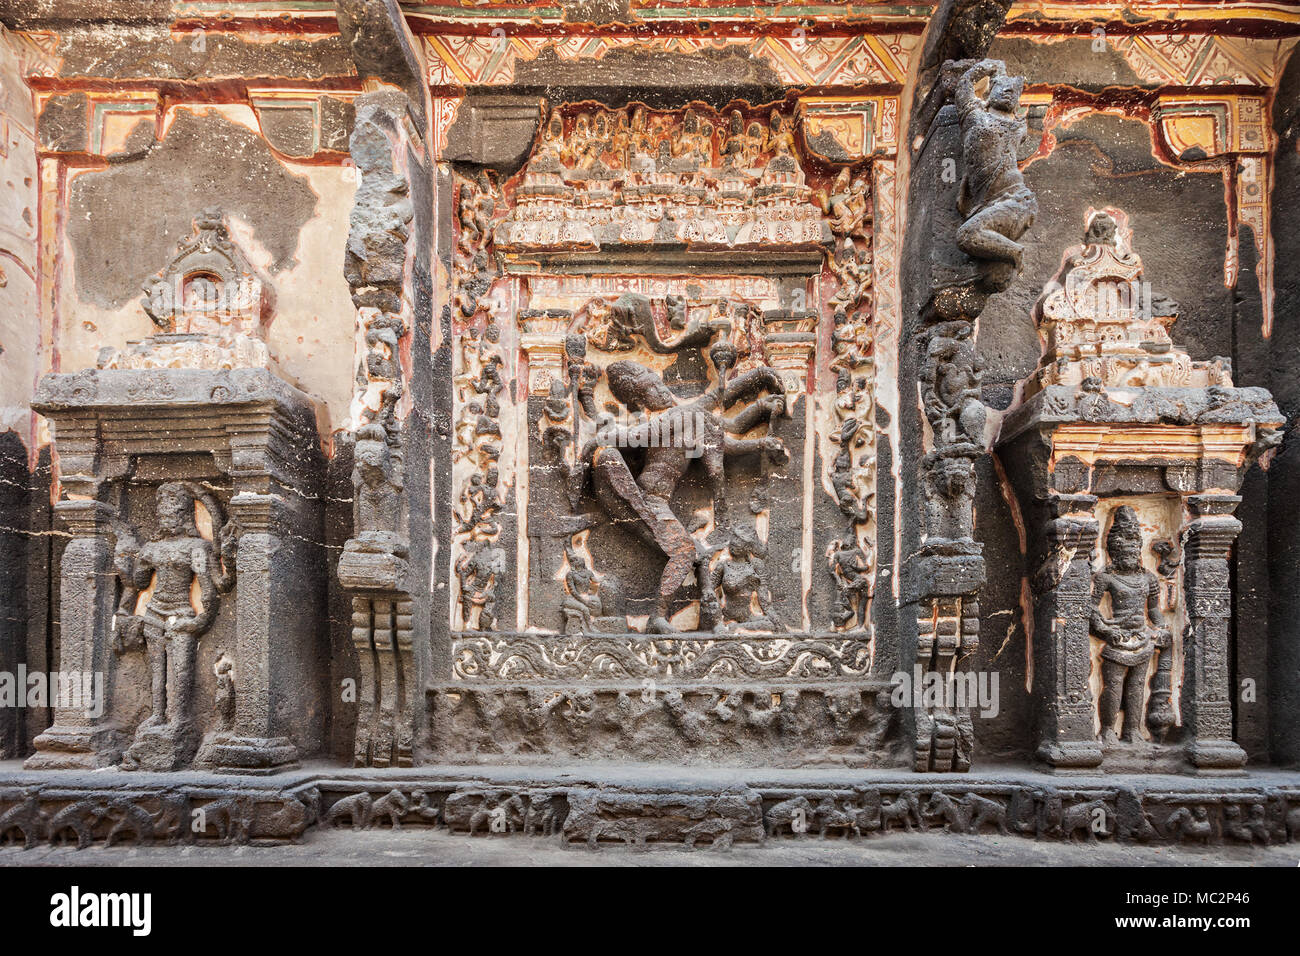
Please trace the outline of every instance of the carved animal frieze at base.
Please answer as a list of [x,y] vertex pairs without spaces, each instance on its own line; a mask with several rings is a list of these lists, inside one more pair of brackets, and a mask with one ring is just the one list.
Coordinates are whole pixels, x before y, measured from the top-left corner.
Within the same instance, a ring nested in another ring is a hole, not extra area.
[[764,834],[761,797],[756,790],[739,788],[733,791],[698,795],[613,792],[589,789],[573,789],[567,795],[568,813],[564,820],[563,837],[567,842],[584,842],[589,846],[615,841],[633,845],[654,842],[684,842],[689,848],[702,843],[722,850],[738,842],[760,842]]
[[212,844],[233,845],[297,840],[320,820],[321,793],[313,787],[300,785],[291,789],[237,789],[208,786],[95,790],[43,785],[24,789],[0,787],[0,848],[17,845],[29,850],[39,845],[87,847]]
[[701,849],[777,840],[850,839],[940,831],[964,835],[1153,845],[1268,846],[1300,841],[1300,789],[1272,784],[1218,784],[1182,789],[1094,779],[1063,783],[1047,778],[1010,782],[982,781],[911,784],[871,779],[849,783],[690,783],[653,789],[612,783],[467,779],[435,773],[415,777],[335,780],[325,776],[304,777],[287,786],[196,786],[99,790],[34,784],[0,784],[0,858],[40,846],[73,847],[274,843],[300,840],[314,828],[361,831],[436,828],[476,838],[546,839],[589,846],[670,843]]

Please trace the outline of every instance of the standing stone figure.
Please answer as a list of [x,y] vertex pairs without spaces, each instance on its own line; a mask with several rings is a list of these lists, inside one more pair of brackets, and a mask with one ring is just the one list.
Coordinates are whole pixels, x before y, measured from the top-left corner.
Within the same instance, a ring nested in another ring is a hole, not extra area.
[[843,537],[833,541],[831,547],[831,569],[837,584],[837,593],[831,619],[837,629],[844,630],[856,618],[858,630],[865,630],[872,586],[872,556],[870,551],[863,548],[854,530],[850,529]]
[[384,540],[395,539],[400,532],[401,503],[400,499],[401,487],[400,464],[391,448],[388,433],[382,424],[370,423],[358,429],[354,452],[353,482],[355,491],[354,512],[355,531],[359,538]]
[[[214,496],[193,482],[166,482],[157,489],[158,536],[141,547],[133,563],[133,580],[122,585],[144,591],[153,581],[154,589],[142,616],[117,621],[119,653],[126,649],[131,636],[141,636],[147,649],[151,687],[151,715],[138,726],[134,741],[123,756],[123,769],[172,770],[188,762],[196,745],[192,703],[196,650],[200,637],[209,629],[217,614],[220,594],[228,592],[234,585],[235,526],[223,521],[223,513]],[[195,506],[200,500],[208,510],[217,533],[217,545],[200,536],[195,523]],[[190,594],[197,581],[201,608],[196,610]]]
[[233,733],[236,711],[236,695],[234,679],[234,662],[222,651],[213,667],[217,682],[214,707],[218,721],[217,730],[221,733]]
[[571,537],[566,539],[564,547],[569,566],[565,578],[566,591],[561,607],[564,620],[564,634],[585,634],[594,631],[594,621],[604,614],[600,583],[584,557],[577,549]]
[[[1004,290],[1020,271],[1023,248],[1017,241],[1033,223],[1037,213],[1036,197],[1025,183],[1018,166],[1018,148],[1026,134],[1026,124],[1016,113],[1025,80],[1007,75],[1002,61],[984,59],[966,67],[956,85],[953,96],[959,112],[965,172],[959,185],[958,210],[966,220],[957,230],[957,245],[972,258],[994,264],[984,273],[986,291]],[[975,93],[975,82],[988,76],[989,87],[984,99]]]
[[[456,562],[455,569],[460,585],[459,597],[461,608],[462,626],[465,630],[492,631],[497,628],[497,601],[496,586],[499,579],[504,576],[506,569],[506,559],[504,551],[492,541],[485,538],[475,538],[467,542],[465,549]],[[477,621],[471,625],[475,607],[478,611]]]
[[[1170,648],[1172,640],[1170,631],[1151,622],[1160,620],[1160,585],[1157,576],[1141,566],[1142,536],[1136,513],[1129,505],[1116,509],[1106,543],[1109,560],[1104,570],[1094,574],[1091,634],[1107,643],[1102,652],[1102,687],[1100,697],[1100,714],[1103,739],[1113,739],[1115,721],[1122,706],[1124,713],[1121,740],[1133,743],[1144,718],[1143,701],[1149,661],[1156,650]],[[1100,609],[1105,595],[1110,595],[1112,614],[1108,620]]]

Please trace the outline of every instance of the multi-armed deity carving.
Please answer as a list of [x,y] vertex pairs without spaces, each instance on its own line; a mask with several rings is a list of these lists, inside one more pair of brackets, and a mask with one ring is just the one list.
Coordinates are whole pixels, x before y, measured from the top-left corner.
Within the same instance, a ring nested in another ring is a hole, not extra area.
[[[193,699],[199,641],[211,627],[219,610],[220,596],[234,588],[237,530],[233,522],[225,522],[224,511],[213,493],[192,482],[166,482],[158,488],[156,496],[157,530],[153,538],[140,546],[138,534],[126,527],[118,531],[115,564],[122,593],[114,620],[115,650],[120,654],[143,644],[148,658],[151,714],[138,726],[134,741],[123,756],[123,768],[168,771],[188,764],[198,744]],[[196,524],[196,505],[201,505],[211,521],[212,539],[201,535]]]
[[[574,747],[632,704],[623,691],[565,684],[516,702],[502,681],[687,681],[679,691],[649,704],[650,720],[694,734],[746,711],[738,697],[692,689],[696,681],[723,678],[842,682],[840,695],[812,691],[837,747],[852,747],[875,711],[860,683],[871,668],[877,418],[872,322],[872,208],[870,167],[847,167],[811,182],[799,160],[792,121],[782,110],[606,108],[560,105],[544,118],[533,153],[515,177],[493,170],[458,173],[452,326],[453,539],[450,566],[453,678],[440,713],[468,715],[522,706],[520,725],[539,730],[572,711]],[[786,726],[798,695],[755,691],[765,726]]]
[[[642,415],[633,425],[604,421],[598,412],[585,422],[592,436],[583,443],[572,480],[578,487],[589,481],[592,494],[610,517],[661,552],[666,560],[648,627],[651,632],[671,633],[677,630],[668,620],[671,598],[690,576],[697,578],[706,607],[711,606],[721,588],[731,598],[723,598],[722,613],[727,622],[742,625],[749,621],[749,592],[741,599],[738,591],[755,580],[752,552],[761,545],[729,526],[724,473],[728,457],[760,454],[780,462],[787,456],[784,444],[777,437],[739,438],[784,411],[784,384],[774,369],[760,365],[726,382],[726,373],[736,358],[730,343],[717,343],[708,352],[718,374],[718,385],[693,401],[680,402],[658,374],[644,364],[619,359],[603,369],[609,390],[625,415]],[[712,514],[734,567],[715,572],[706,559],[711,555],[703,541],[692,537],[671,502],[693,459],[700,459],[712,493]],[[590,377],[579,388],[579,407],[595,412]],[[648,300],[624,297],[615,308],[649,309]],[[748,401],[732,418],[718,414],[718,409]],[[644,449],[644,460],[638,464],[625,449]],[[765,613],[754,622],[755,628],[771,624]]]
[[99,355],[98,366],[107,369],[197,368],[207,369],[266,368],[271,360],[265,340],[273,299],[272,291],[231,237],[225,217],[219,208],[209,208],[194,220],[194,233],[179,244],[169,264],[145,286],[141,304],[158,331],[154,335],[120,349],[107,347]]
[[[825,542],[827,573],[841,593],[830,626],[865,630],[873,559],[875,436],[870,322],[871,218],[868,175],[845,169],[816,196],[795,156],[791,120],[778,111],[747,118],[739,109],[720,116],[700,108],[667,114],[636,106],[621,110],[555,110],[543,121],[537,146],[516,180],[502,183],[492,170],[457,178],[453,447],[457,626],[466,630],[509,630],[520,612],[499,590],[516,586],[516,550],[503,517],[512,497],[523,493],[506,384],[522,371],[519,352],[528,358],[528,391],[538,399],[527,495],[539,501],[548,486],[535,469],[559,470],[556,505],[529,522],[530,537],[565,556],[553,573],[563,597],[548,626],[574,633],[632,627],[613,607],[625,605],[625,587],[592,552],[603,523],[644,542],[666,562],[643,626],[659,633],[686,628],[767,630],[800,624],[801,612],[768,607],[766,572],[766,479],[747,492],[754,523],[738,521],[726,489],[729,458],[744,459],[765,476],[783,467],[789,452],[770,423],[789,418],[791,400],[807,387],[819,319],[806,280],[783,290],[776,280],[710,273],[657,282],[560,275],[511,280],[511,257],[576,254],[599,248],[637,256],[680,256],[681,246],[807,249],[811,277],[825,254],[834,297],[833,354],[826,360],[836,386],[832,428],[817,428],[828,490],[846,517],[847,533]],[[698,613],[682,624],[671,624],[683,584],[697,594]],[[505,303],[532,300],[507,325]],[[688,486],[694,503],[686,512],[674,500]]]

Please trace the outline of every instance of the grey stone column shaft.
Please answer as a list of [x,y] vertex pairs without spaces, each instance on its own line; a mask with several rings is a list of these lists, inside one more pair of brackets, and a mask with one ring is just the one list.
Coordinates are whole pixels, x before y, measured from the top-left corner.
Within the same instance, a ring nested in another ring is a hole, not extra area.
[[1035,688],[1041,699],[1038,757],[1057,767],[1093,767],[1101,763],[1102,753],[1094,728],[1095,705],[1089,684],[1091,664],[1090,629],[1093,559],[1100,529],[1094,511],[1098,499],[1090,495],[1055,495],[1048,500],[1048,515],[1044,529],[1047,550],[1034,587],[1039,591],[1035,614]]
[[275,568],[282,546],[279,530],[284,505],[280,496],[243,492],[232,497],[229,509],[241,532],[237,550],[236,617],[237,638],[235,667],[237,691],[233,734],[223,738],[214,748],[216,762],[221,769],[242,772],[268,772],[294,765],[298,759],[297,750],[289,739],[279,734],[273,703],[280,692],[275,686],[276,645],[283,633],[276,623],[277,613],[292,613],[297,595]]
[[1228,648],[1232,603],[1228,556],[1242,525],[1232,514],[1241,496],[1208,494],[1188,497],[1191,518],[1186,526],[1184,585],[1189,620],[1183,642],[1184,676],[1181,699],[1188,758],[1197,769],[1237,769],[1245,763],[1246,752],[1234,742]]
[[[84,675],[99,675],[99,688],[107,695],[109,652],[117,588],[109,539],[112,509],[98,500],[72,499],[59,501],[54,508],[73,536],[64,552],[61,565],[61,604],[59,669],[81,681]],[[115,765],[122,754],[118,737],[103,711],[94,717],[85,706],[57,706],[54,712],[54,725],[36,738],[36,751],[24,765],[29,769],[93,769]],[[52,700],[58,689],[56,681],[49,688]],[[97,702],[101,711],[106,710],[107,700]]]

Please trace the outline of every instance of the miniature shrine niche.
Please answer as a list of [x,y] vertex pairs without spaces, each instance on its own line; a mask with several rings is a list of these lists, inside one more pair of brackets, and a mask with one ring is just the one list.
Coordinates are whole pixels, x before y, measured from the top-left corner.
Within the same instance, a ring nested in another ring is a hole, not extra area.
[[1067,252],[1058,275],[1045,287],[1034,312],[1044,350],[1038,369],[1021,384],[1019,399],[1004,418],[998,447],[1030,520],[1036,690],[1039,696],[1039,757],[1055,767],[1138,771],[1233,770],[1245,763],[1245,751],[1232,739],[1229,556],[1242,524],[1233,516],[1246,467],[1280,440],[1281,414],[1266,389],[1233,386],[1231,362],[1225,358],[1194,360],[1170,337],[1180,307],[1148,283],[1123,210],[1089,210],[1082,244]]

